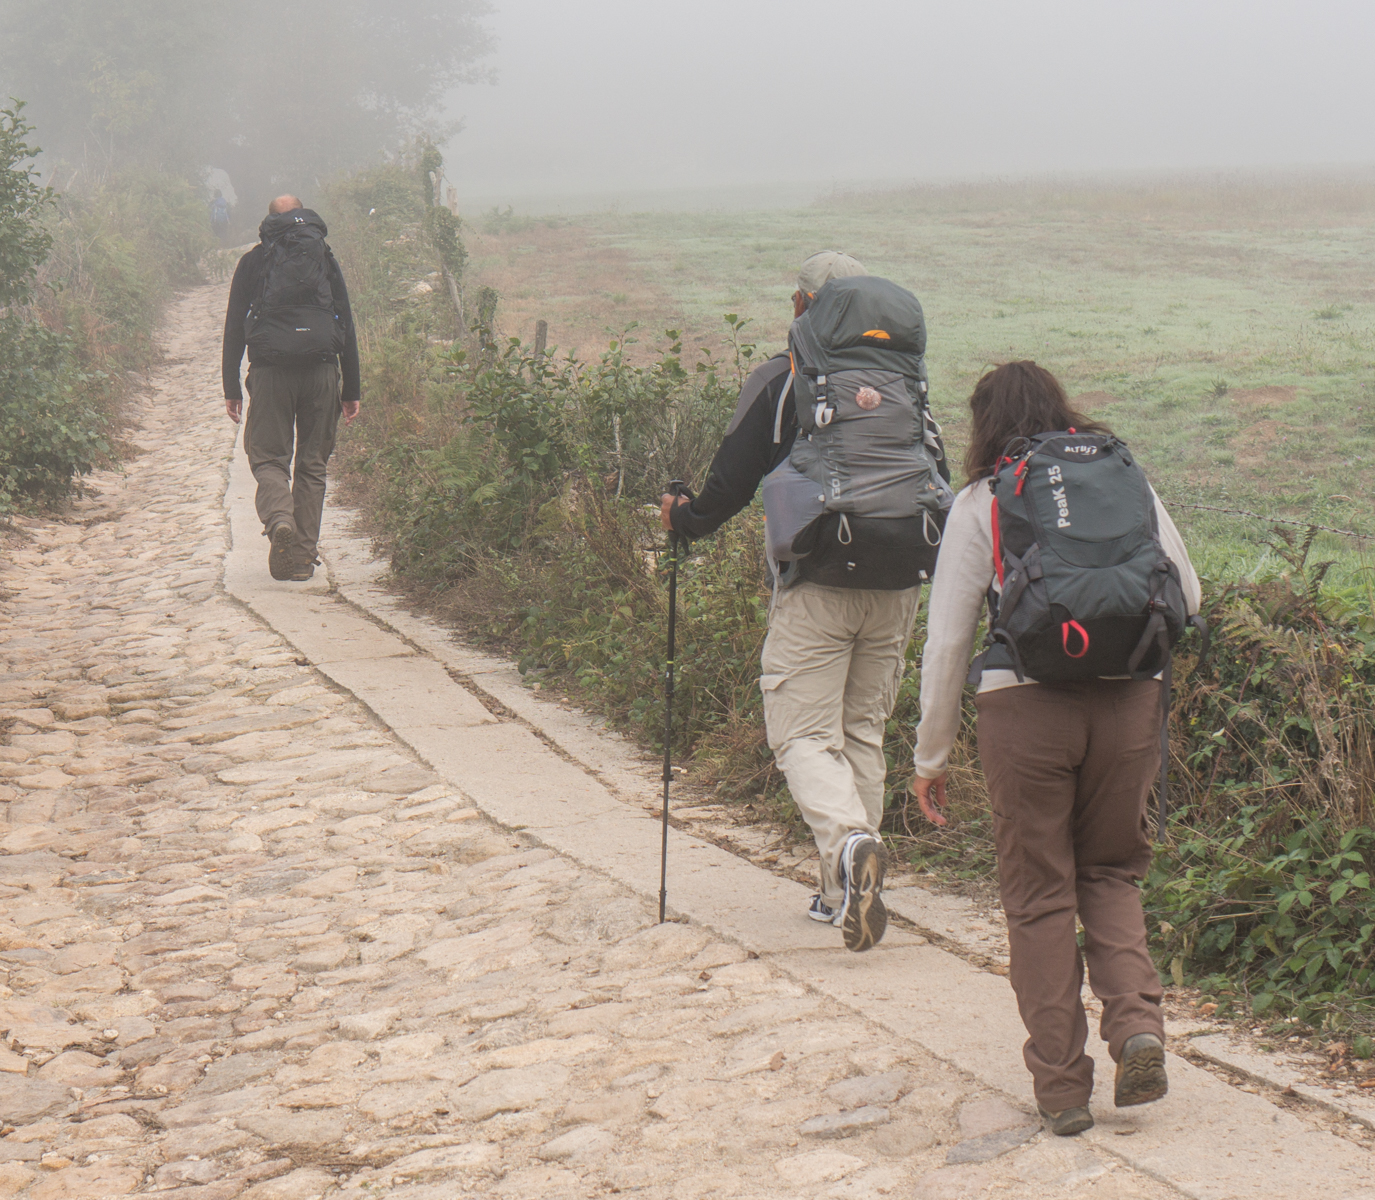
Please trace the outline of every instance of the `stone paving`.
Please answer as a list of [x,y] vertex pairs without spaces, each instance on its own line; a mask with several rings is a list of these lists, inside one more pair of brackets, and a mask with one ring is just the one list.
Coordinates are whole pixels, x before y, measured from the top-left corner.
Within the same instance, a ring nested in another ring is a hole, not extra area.
[[442,1197],[881,1197],[1165,1197],[1179,1194],[1073,1139],[1048,1139],[1024,1114],[919,1048],[692,924],[655,925],[651,902],[490,822],[368,714],[223,591],[225,468],[233,435],[217,400],[220,286],[187,294],[169,315],[168,359],[139,415],[138,455],[62,519],[17,521],[0,573],[0,1195],[42,1200],[158,1192],[194,1200],[339,1196]]

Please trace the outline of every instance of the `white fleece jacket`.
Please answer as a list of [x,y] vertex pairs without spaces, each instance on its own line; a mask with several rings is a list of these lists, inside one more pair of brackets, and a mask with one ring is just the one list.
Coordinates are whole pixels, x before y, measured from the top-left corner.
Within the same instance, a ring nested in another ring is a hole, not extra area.
[[[946,524],[928,604],[928,635],[922,654],[920,704],[921,716],[913,759],[917,776],[934,779],[945,772],[948,756],[959,727],[961,690],[968,672],[976,632],[990,584],[998,591],[992,554],[992,494],[985,478],[966,486],[956,498]],[[1176,527],[1153,490],[1162,547],[1179,569],[1189,615],[1198,613],[1202,598],[1198,578]],[[985,670],[977,691],[982,692],[1019,685],[1015,672],[1008,670]],[[1027,678],[1025,686],[1035,686],[1035,681]]]

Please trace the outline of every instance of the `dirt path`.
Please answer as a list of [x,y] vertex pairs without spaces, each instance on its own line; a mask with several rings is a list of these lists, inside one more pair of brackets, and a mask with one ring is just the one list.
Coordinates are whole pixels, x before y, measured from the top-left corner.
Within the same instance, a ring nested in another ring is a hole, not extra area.
[[[0,1193],[42,1200],[157,1192],[191,1200],[294,1200],[348,1194],[439,1200],[467,1194],[516,1199],[629,1193],[652,1198],[1069,1196],[1168,1198],[1182,1193],[1131,1168],[1101,1143],[1052,1139],[993,1089],[837,997],[878,992],[862,982],[816,986],[697,922],[657,926],[646,894],[492,821],[365,707],[223,589],[228,524],[222,504],[232,437],[217,400],[217,337],[222,288],[189,293],[170,313],[169,358],[140,414],[139,456],[62,521],[21,521],[0,574]],[[1287,1116],[1275,1127],[1327,1170],[1347,1171],[1346,1160]],[[889,953],[938,954],[896,931]],[[471,762],[474,789],[489,786],[494,763]],[[857,965],[867,971],[898,961],[874,954]],[[920,975],[884,985],[921,990]],[[852,955],[808,959],[848,967]],[[1215,1186],[1183,1194],[1239,1195]]]

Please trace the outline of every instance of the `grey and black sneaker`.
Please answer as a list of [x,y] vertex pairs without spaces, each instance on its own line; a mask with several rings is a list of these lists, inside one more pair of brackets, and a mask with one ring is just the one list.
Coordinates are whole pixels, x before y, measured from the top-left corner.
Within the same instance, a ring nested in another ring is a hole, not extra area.
[[306,563],[295,566],[290,577],[292,581],[301,582],[310,580],[313,576],[315,566],[311,563]]
[[296,535],[294,528],[283,522],[275,526],[270,533],[270,547],[268,561],[269,571],[273,580],[284,581],[290,580],[293,575],[293,552]]
[[815,921],[831,924],[836,924],[837,911],[825,903],[820,893],[812,895],[808,913],[809,918]]
[[1141,1033],[1131,1037],[1124,1043],[1115,1078],[1115,1106],[1120,1107],[1134,1106],[1155,1101],[1167,1094],[1168,1090],[1164,1048],[1161,1039],[1153,1033]]
[[845,947],[858,953],[870,949],[882,939],[887,926],[887,913],[881,894],[887,859],[887,851],[878,836],[857,829],[847,837],[841,852],[841,873],[846,897],[837,923],[841,925]]
[[1077,1106],[1058,1111],[1050,1111],[1038,1105],[1038,1111],[1049,1129],[1056,1136],[1070,1136],[1087,1130],[1093,1127],[1094,1121],[1089,1109],[1084,1106]]

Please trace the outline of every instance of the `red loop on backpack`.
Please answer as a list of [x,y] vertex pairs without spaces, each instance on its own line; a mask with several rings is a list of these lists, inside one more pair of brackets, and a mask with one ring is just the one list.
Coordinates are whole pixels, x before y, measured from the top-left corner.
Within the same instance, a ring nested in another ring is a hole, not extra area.
[[1018,481],[1014,493],[1016,495],[1020,495],[1024,486],[1027,477],[1025,471],[1027,464],[1027,460],[1023,459],[1018,465],[1014,472],[1014,476]]
[[1001,553],[999,514],[996,496],[993,496],[991,508],[991,518],[992,550],[995,569],[1000,589],[1003,585],[1004,579],[1004,571]]
[[[1090,643],[1090,637],[1086,630],[1076,621],[1071,620],[1062,624],[1062,646],[1067,656],[1077,659],[1085,656],[1088,651]],[[1075,631],[1082,640],[1082,647],[1077,653],[1069,649],[1069,640],[1071,630]]]

